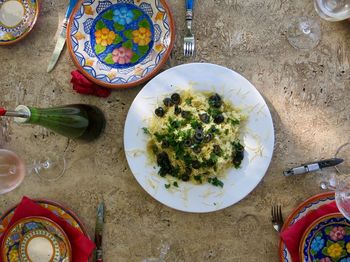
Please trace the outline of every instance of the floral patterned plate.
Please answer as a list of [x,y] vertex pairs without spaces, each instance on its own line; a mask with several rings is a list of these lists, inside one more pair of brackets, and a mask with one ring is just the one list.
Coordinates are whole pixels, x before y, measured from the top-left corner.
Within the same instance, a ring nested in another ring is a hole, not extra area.
[[304,233],[300,245],[300,253],[301,261],[308,262],[312,261],[317,262],[345,262],[350,261],[350,222],[340,213],[334,213],[322,217],[313,222]]
[[20,261],[24,262],[37,261],[64,262],[72,261],[72,255],[71,246],[68,237],[60,226],[54,222],[44,217],[28,217],[18,221],[8,230],[3,239],[1,247],[1,252],[3,261]]
[[[87,236],[88,236],[87,232],[84,226],[77,216],[70,210],[55,202],[48,200],[40,199],[35,200],[35,202],[41,206],[49,210],[59,217],[65,220],[74,227],[83,233]],[[17,205],[16,205],[4,213],[0,218],[0,238],[3,233],[9,224],[14,214]]]
[[67,30],[67,41],[69,50],[74,63],[82,73],[92,81],[100,85],[111,88],[124,88],[138,85],[154,76],[161,68],[167,60],[173,47],[175,34],[173,17],[167,4],[166,0],[81,0],[73,10]]
[[6,45],[14,43],[24,38],[33,28],[36,22],[39,12],[39,4],[38,0],[0,0],[0,45]]
[[[295,223],[301,219],[311,211],[316,209],[325,204],[327,204],[335,200],[335,196],[333,192],[326,192],[328,193],[324,193],[316,195],[312,197],[311,197],[302,203],[295,209],[293,211],[288,217],[285,222],[282,228],[282,231],[291,225]],[[292,262],[292,260],[291,256],[282,239],[280,239],[279,246],[279,253],[280,261],[283,262]]]

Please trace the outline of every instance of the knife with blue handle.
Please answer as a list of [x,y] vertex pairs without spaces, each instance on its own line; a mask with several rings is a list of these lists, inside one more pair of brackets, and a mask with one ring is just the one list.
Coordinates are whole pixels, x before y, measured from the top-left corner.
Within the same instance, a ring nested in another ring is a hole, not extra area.
[[58,39],[53,53],[47,69],[47,72],[51,72],[54,68],[59,58],[65,44],[66,40],[66,33],[68,21],[73,9],[78,1],[79,0],[70,0],[69,5],[66,12],[64,21],[63,22],[62,27],[58,30],[61,30]]

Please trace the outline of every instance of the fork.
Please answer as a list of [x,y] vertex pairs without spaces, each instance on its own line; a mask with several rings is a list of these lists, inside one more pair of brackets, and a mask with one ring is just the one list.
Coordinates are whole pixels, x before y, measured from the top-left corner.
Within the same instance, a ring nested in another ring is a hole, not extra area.
[[273,227],[277,232],[281,232],[281,231],[283,224],[283,218],[282,214],[281,207],[280,205],[273,205],[271,211],[272,223]]
[[186,31],[184,39],[184,56],[185,56],[189,57],[194,55],[195,49],[195,39],[194,35],[192,31],[192,23],[193,17],[194,1],[196,0],[186,0]]

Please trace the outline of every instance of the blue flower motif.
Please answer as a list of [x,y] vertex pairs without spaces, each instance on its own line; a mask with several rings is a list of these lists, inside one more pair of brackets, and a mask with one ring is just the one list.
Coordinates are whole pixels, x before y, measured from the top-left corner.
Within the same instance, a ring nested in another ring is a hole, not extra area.
[[311,249],[316,252],[320,251],[324,246],[325,242],[325,241],[322,237],[318,236],[312,241],[311,245]]
[[134,16],[133,11],[125,7],[120,7],[122,8],[116,9],[114,10],[113,14],[114,14],[113,18],[114,22],[116,22],[121,25],[123,25],[130,24],[133,20]]
[[350,262],[350,258],[344,258],[339,261],[341,262]]

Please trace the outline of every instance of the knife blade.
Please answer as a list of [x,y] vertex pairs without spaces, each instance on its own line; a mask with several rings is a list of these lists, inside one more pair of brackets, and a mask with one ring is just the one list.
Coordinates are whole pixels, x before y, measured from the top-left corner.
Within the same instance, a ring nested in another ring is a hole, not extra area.
[[333,158],[331,159],[323,160],[316,162],[305,164],[302,165],[297,167],[294,167],[283,172],[284,175],[288,177],[289,176],[297,175],[317,171],[321,169],[338,165],[344,161],[343,159],[339,158]]
[[102,241],[103,227],[105,219],[105,205],[103,201],[99,204],[97,211],[97,214],[95,231],[95,235],[96,253],[96,262],[103,262],[103,258]]
[[70,0],[62,25],[59,29],[60,31],[53,54],[52,54],[47,70],[48,73],[52,71],[57,63],[57,62],[64,47],[66,40],[66,34],[69,17],[72,11],[78,0]]

